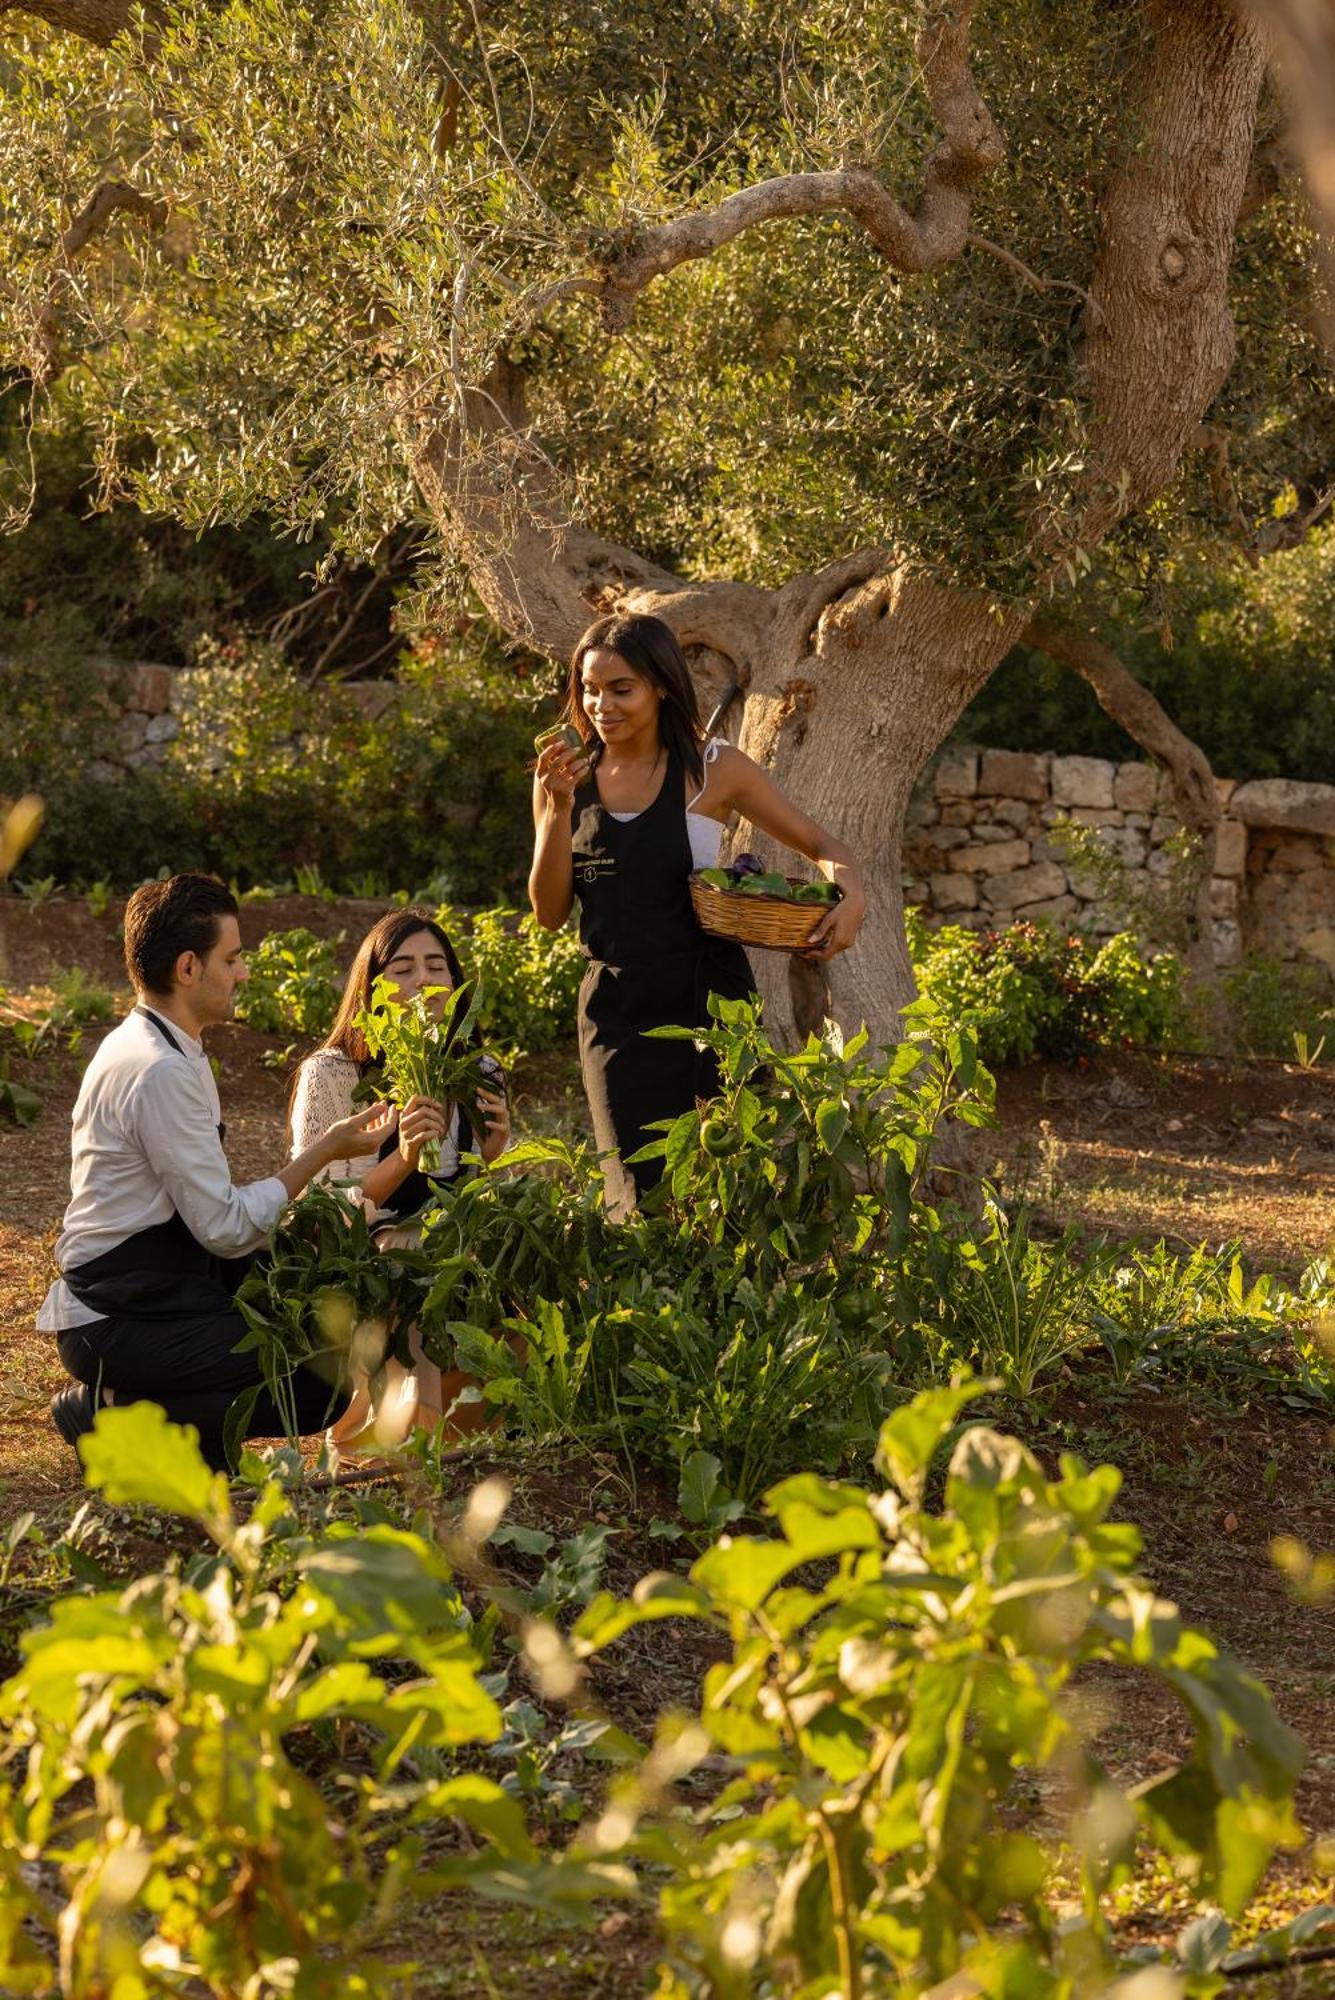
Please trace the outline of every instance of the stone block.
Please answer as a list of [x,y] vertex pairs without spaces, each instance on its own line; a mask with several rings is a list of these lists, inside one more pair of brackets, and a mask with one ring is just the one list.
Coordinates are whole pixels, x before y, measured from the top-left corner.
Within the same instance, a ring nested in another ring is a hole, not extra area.
[[1242,954],[1242,939],[1239,924],[1230,920],[1217,920],[1212,923],[1212,946],[1215,965],[1223,967],[1235,965],[1240,961]]
[[1118,764],[1114,781],[1114,801],[1123,811],[1152,812],[1156,801],[1159,772],[1156,766],[1150,763],[1130,761]]
[[1331,972],[1335,974],[1335,926],[1321,926],[1306,933],[1301,940],[1301,949],[1304,955],[1323,963]]
[[1078,905],[1075,897],[1068,894],[1024,905],[1016,909],[1014,913],[1016,920],[1027,921],[1045,921],[1057,925],[1065,924],[1077,911]]
[[930,879],[931,900],[934,908],[942,913],[976,907],[979,899],[977,883],[971,875],[951,871],[932,875]]
[[1037,901],[1044,901],[1064,895],[1067,889],[1066,874],[1055,862],[1046,861],[983,879],[984,899],[996,910],[1004,906],[1015,908]]
[[1006,842],[972,844],[957,851],[952,860],[953,867],[959,870],[991,876],[1026,867],[1030,860],[1030,847],[1028,842],[1011,840]]
[[1066,816],[1072,824],[1099,829],[1120,828],[1124,823],[1124,814],[1116,808],[1108,809],[1082,807],[1071,809]]
[[1281,778],[1248,781],[1238,786],[1230,801],[1230,814],[1248,825],[1324,835],[1335,835],[1335,787]]
[[994,820],[1015,830],[1025,829],[1032,823],[1034,816],[1029,803],[1019,799],[998,799],[991,807],[992,815]]
[[1223,877],[1241,877],[1246,869],[1248,834],[1245,826],[1234,819],[1222,819],[1217,826],[1214,874]]
[[1161,813],[1155,816],[1149,830],[1150,843],[1156,847],[1180,831],[1181,823],[1174,815]]
[[1050,779],[1052,800],[1058,805],[1108,809],[1113,808],[1115,766],[1107,760],[1078,756],[1053,756]]
[[975,808],[971,802],[964,800],[949,800],[940,808],[940,824],[948,826],[970,826],[975,816]]
[[1012,827],[989,820],[976,821],[971,829],[972,837],[975,841],[997,843],[1014,841],[1015,831]]
[[123,698],[126,709],[154,717],[164,714],[171,705],[176,674],[172,668],[147,662],[136,662],[129,668]]
[[1048,797],[1048,758],[1040,755],[999,750],[985,750],[982,755],[977,787],[980,794],[1016,800],[1041,801]]
[[1300,874],[1325,865],[1325,856],[1322,846],[1314,839],[1300,836],[1282,841],[1273,854],[1270,863],[1271,868],[1281,873]]
[[180,722],[173,716],[163,711],[150,717],[145,732],[145,741],[149,744],[164,744],[178,736],[180,729]]
[[974,750],[952,749],[944,752],[936,766],[933,778],[934,794],[939,799],[956,799],[974,796],[978,789],[979,754]]
[[1239,897],[1239,886],[1237,880],[1230,878],[1216,877],[1211,881],[1210,898],[1210,910],[1212,917],[1220,919],[1233,919],[1237,916]]
[[941,825],[931,831],[924,844],[943,852],[954,850],[967,845],[972,840],[972,830],[962,827]]
[[122,716],[117,727],[117,738],[124,758],[142,748],[146,738],[149,718],[143,714],[133,713]]
[[157,746],[146,746],[129,751],[125,754],[124,763],[128,770],[140,769],[158,762],[161,754]]
[[113,782],[123,776],[123,766],[101,759],[93,759],[84,769],[83,775],[86,780],[96,784]]
[[1233,796],[1237,789],[1237,780],[1216,777],[1214,781],[1217,803],[1221,813],[1228,810]]

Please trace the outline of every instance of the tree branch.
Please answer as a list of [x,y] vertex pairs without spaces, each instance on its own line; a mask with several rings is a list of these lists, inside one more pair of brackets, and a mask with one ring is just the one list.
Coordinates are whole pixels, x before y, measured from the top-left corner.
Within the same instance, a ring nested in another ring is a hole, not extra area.
[[1093,635],[1058,626],[1040,617],[1029,622],[1020,641],[1075,671],[1088,683],[1104,712],[1170,773],[1177,813],[1185,828],[1200,837],[1201,849],[1193,887],[1193,942],[1187,957],[1197,977],[1209,980],[1214,976],[1210,900],[1210,885],[1214,870],[1219,809],[1213,771],[1204,751],[1178,728],[1149,689],[1133,676],[1112,650]]
[[861,226],[892,267],[905,272],[927,271],[958,256],[966,245],[973,190],[980,179],[1004,158],[1001,134],[974,83],[968,62],[968,31],[977,0],[961,0],[956,12],[927,21],[915,44],[926,92],[943,137],[928,161],[916,210],[909,212],[867,165],[851,164],[833,170],[781,175],[736,192],[714,206],[636,231],[629,244],[592,259],[602,273],[602,315],[608,331],[620,331],[628,322],[638,295],[648,284],[691,260],[708,257],[746,231],[770,222],[831,213],[844,213]]
[[133,0],[0,0],[0,14],[17,12],[34,16],[61,32],[66,32],[106,48],[127,25],[132,11]]
[[111,181],[100,184],[61,235],[46,295],[36,326],[37,345],[41,359],[33,374],[42,386],[49,386],[61,372],[63,365],[60,348],[60,308],[62,296],[72,285],[72,266],[92,241],[103,233],[114,215],[123,212],[137,216],[155,228],[163,227],[169,207],[163,199],[144,193],[125,182]]

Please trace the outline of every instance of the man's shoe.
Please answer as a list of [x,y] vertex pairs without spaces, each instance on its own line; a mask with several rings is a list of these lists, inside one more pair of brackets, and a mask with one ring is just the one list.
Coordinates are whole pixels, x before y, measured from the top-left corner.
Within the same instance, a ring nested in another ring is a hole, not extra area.
[[76,1447],[80,1437],[91,1432],[94,1426],[95,1404],[93,1393],[85,1384],[71,1383],[56,1394],[51,1403],[51,1417],[60,1434],[71,1447]]

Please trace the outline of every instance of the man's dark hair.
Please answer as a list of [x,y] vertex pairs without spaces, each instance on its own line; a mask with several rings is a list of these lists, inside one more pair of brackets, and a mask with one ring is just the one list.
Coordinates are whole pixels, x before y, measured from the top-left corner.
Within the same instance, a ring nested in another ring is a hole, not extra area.
[[238,914],[237,902],[225,885],[213,877],[183,872],[168,879],[142,884],[128,899],[124,919],[125,962],[135,988],[166,998],[173,991],[175,965],[180,955],[189,952],[203,958],[218,941],[221,916]]

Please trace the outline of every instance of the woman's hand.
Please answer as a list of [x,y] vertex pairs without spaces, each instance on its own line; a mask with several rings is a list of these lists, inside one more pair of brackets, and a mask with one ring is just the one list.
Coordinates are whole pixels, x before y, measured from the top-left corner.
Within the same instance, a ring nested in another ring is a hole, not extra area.
[[476,1102],[480,1116],[477,1122],[486,1128],[480,1135],[478,1149],[484,1162],[491,1164],[503,1151],[511,1136],[510,1114],[507,1101],[503,1093],[484,1089],[478,1091]]
[[449,1127],[444,1107],[433,1100],[414,1093],[399,1115],[399,1154],[410,1172],[417,1169],[423,1147],[431,1140],[443,1140]]
[[860,890],[846,887],[842,900],[833,906],[812,933],[807,946],[800,955],[809,960],[826,961],[846,950],[855,942],[865,916],[865,899]]
[[567,810],[572,804],[576,790],[587,779],[590,767],[586,751],[572,749],[559,739],[547,744],[539,755],[536,767],[536,776],[549,810]]

